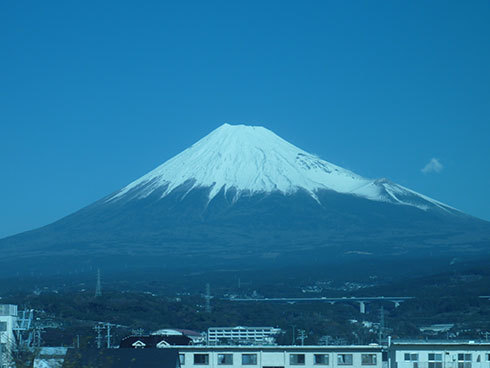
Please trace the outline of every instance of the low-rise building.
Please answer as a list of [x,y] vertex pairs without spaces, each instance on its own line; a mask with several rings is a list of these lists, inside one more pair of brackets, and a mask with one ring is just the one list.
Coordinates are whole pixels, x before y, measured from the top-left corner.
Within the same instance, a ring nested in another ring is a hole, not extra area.
[[490,342],[482,342],[468,341],[464,342],[458,341],[429,341],[393,341],[388,348],[388,357],[390,368],[490,368]]
[[382,368],[382,347],[377,345],[369,346],[184,346],[178,347],[180,364],[182,368],[201,367],[231,367],[269,368],[304,367],[347,368]]
[[275,344],[275,338],[282,330],[278,328],[270,327],[254,327],[239,326],[235,327],[214,327],[208,328],[207,339],[209,345],[219,345],[242,344],[244,345],[251,344],[270,345]]

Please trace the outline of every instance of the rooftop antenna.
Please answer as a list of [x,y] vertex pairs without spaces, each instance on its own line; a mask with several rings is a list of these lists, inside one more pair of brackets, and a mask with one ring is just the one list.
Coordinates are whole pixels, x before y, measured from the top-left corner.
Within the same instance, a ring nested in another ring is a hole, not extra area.
[[101,283],[100,270],[98,267],[97,272],[97,279],[96,284],[95,297],[100,297],[102,294],[101,287]]
[[211,312],[211,308],[210,301],[212,297],[211,296],[210,289],[210,285],[208,282],[206,285],[205,302],[205,309],[206,313],[210,313]]

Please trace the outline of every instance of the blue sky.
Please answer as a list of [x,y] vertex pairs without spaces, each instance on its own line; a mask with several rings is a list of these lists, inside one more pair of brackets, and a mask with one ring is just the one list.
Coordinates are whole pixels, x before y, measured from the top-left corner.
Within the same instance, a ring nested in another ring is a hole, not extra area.
[[301,1],[239,1],[127,2],[123,1],[75,2],[4,1],[0,6],[0,237],[48,224],[118,189],[167,160],[224,122],[262,125],[309,152],[368,177],[385,177],[481,218],[490,220],[490,1]]

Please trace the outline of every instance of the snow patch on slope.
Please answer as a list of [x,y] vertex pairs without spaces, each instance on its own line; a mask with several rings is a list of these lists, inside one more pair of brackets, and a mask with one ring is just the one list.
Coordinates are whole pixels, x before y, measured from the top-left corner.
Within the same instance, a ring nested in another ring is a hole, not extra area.
[[[364,178],[350,171],[323,160],[287,142],[268,129],[258,126],[232,125],[224,124],[190,147],[142,177],[131,183],[108,200],[115,200],[124,196],[130,192],[138,198],[143,198],[158,190],[164,189],[162,198],[185,183],[192,183],[190,190],[200,187],[209,188],[209,200],[213,199],[221,190],[227,191],[233,188],[236,192],[235,199],[239,198],[242,194],[265,193],[276,191],[286,194],[291,194],[301,189],[306,191],[317,200],[316,191],[321,190],[328,190],[355,195],[372,200],[388,202],[414,206],[425,210],[431,205],[445,209],[450,207],[390,182],[384,179],[374,180]],[[411,201],[399,198],[399,195],[417,198]]]

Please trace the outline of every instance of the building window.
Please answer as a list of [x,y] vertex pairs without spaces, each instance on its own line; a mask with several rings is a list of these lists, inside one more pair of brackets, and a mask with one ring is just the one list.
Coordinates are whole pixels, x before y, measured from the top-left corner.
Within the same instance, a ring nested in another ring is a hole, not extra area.
[[218,365],[233,365],[233,354],[218,354]]
[[185,365],[185,354],[179,354],[179,361],[181,365]]
[[487,361],[490,361],[490,353],[488,353],[487,355],[486,353]]
[[329,365],[329,355],[327,354],[314,354],[314,364],[317,365]]
[[418,354],[410,353],[405,353],[404,356],[404,360],[407,361],[418,361],[419,358]]
[[364,365],[376,365],[377,363],[377,358],[376,354],[361,354],[361,364]]
[[194,354],[194,365],[208,365],[209,363],[209,354]]
[[242,365],[256,365],[257,363],[257,354],[242,354]]
[[7,322],[0,321],[0,332],[5,331],[7,331]]
[[458,368],[471,368],[472,366],[472,354],[465,354],[461,353],[459,354],[458,355]]
[[337,364],[340,365],[353,365],[353,355],[351,354],[338,354],[337,357]]
[[429,353],[428,356],[428,368],[442,368],[442,354],[440,353]]
[[305,363],[305,354],[290,354],[290,365],[304,365]]

